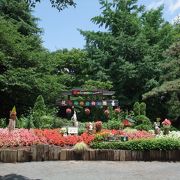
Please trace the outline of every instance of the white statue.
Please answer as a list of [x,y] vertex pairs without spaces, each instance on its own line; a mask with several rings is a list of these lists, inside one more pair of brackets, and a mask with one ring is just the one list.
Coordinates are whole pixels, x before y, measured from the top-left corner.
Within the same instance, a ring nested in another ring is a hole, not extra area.
[[158,122],[154,122],[155,132],[156,135],[160,134],[160,129],[157,123]]
[[90,121],[89,126],[89,131],[92,131],[93,129],[93,125]]
[[74,109],[74,113],[72,117],[71,118],[72,122],[73,120],[73,125],[76,127],[78,127],[78,124],[76,112]]

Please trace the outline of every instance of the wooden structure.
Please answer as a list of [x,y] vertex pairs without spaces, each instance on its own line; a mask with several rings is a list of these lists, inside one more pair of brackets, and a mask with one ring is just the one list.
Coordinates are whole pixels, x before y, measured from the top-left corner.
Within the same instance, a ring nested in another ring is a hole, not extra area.
[[[66,98],[62,99],[58,99],[56,102],[56,105],[60,107],[65,106],[69,107],[76,106],[90,107],[91,106],[118,106],[118,100],[110,99],[107,100],[103,98],[106,96],[111,96],[111,97],[116,93],[113,91],[101,90],[97,90],[89,91],[78,89],[73,89],[70,91],[66,91],[62,92],[61,96]],[[84,100],[71,100],[71,96],[77,97],[78,96],[83,96],[84,98]],[[87,99],[88,96],[98,97],[102,97],[97,100],[95,100]]]
[[21,162],[38,161],[58,160],[62,161],[71,160],[94,160],[117,161],[180,161],[180,150],[152,150],[142,151],[120,150],[106,150],[108,149],[102,150],[94,149],[81,152],[77,152],[72,149],[62,149],[61,147],[52,145],[34,145],[27,149],[25,150],[21,149],[17,150],[7,149],[0,149],[0,162],[9,163]]

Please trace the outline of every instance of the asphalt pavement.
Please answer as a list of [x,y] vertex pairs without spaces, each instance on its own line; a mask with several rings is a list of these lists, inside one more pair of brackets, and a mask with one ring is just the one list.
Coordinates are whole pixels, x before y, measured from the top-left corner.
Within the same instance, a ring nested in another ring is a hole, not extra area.
[[180,180],[180,162],[123,162],[101,161],[46,161],[44,162],[39,162],[17,163],[0,163],[0,180],[122,180]]

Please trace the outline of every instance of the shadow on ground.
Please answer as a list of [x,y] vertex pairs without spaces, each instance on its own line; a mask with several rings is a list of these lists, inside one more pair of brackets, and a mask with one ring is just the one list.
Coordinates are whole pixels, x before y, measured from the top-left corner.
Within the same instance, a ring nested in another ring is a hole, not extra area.
[[1,176],[0,175],[0,180],[42,180],[40,179],[31,179],[27,177],[21,175],[13,174],[7,174],[9,175]]

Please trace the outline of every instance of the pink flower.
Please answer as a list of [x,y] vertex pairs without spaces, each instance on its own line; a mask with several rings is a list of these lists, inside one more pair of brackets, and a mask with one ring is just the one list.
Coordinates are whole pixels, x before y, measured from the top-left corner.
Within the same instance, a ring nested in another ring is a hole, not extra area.
[[166,119],[162,122],[163,126],[170,126],[171,125],[171,121],[167,119]]

